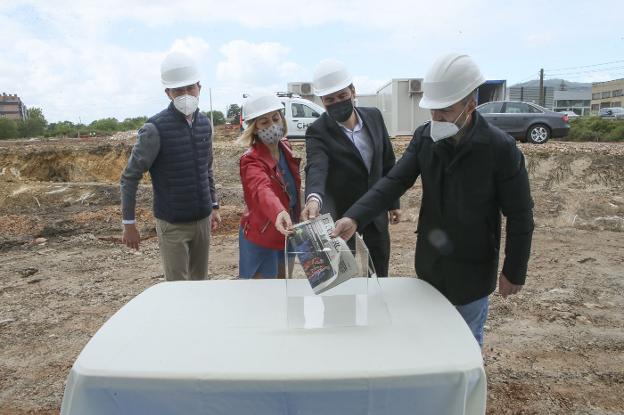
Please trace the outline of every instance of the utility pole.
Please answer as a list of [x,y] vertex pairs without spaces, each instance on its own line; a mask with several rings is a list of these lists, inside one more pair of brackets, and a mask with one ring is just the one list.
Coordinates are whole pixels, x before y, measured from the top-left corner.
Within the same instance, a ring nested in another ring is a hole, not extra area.
[[[213,114],[212,99],[211,91],[211,88],[209,88],[209,92],[210,110],[210,115],[211,125],[214,130]],[[214,135],[214,132],[213,133]]]
[[539,105],[543,107],[545,106],[544,81],[544,68],[540,69],[539,90]]

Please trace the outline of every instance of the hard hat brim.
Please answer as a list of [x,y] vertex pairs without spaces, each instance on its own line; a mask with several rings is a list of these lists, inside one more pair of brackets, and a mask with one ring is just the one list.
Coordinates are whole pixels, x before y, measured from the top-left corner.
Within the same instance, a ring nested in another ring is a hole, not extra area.
[[426,94],[425,92],[419,103],[419,106],[424,109],[441,109],[449,107],[459,102],[470,94],[485,82],[485,77],[484,79],[482,76],[477,79],[471,84],[463,90],[456,94],[452,96],[441,99],[427,99]]
[[198,78],[192,78],[190,79],[181,81],[173,82],[167,82],[161,81],[162,86],[166,88],[167,89],[172,89],[181,87],[186,86],[193,85],[199,82],[201,80]]
[[423,96],[419,103],[419,106],[424,109],[440,109],[447,108],[455,104],[460,101],[461,101],[462,97],[456,101],[452,101],[452,100],[445,101],[429,100]]
[[254,119],[266,114],[273,112],[273,111],[282,110],[284,109],[284,105],[279,105],[279,107],[276,103],[276,105],[263,109],[263,110],[252,113],[245,116],[244,119],[246,123],[251,123]]
[[339,91],[347,87],[352,84],[352,80],[348,79],[343,82],[333,86],[332,87],[320,90],[315,88],[314,93],[316,96],[321,97],[326,96]]

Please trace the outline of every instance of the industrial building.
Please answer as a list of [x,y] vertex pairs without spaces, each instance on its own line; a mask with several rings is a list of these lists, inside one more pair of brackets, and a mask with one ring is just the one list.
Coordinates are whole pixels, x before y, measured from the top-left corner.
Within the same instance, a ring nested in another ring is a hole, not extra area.
[[572,111],[580,116],[590,115],[591,92],[591,88],[583,88],[585,89],[572,90],[554,91],[553,105],[552,109],[557,112],[564,111]]
[[9,94],[3,93],[0,96],[0,117],[2,117],[18,121],[24,121],[27,117],[27,109],[19,97],[15,94]]
[[603,82],[592,83],[591,94],[591,113],[595,115],[601,108],[623,107],[624,101],[623,90],[624,92],[624,78]]
[[528,102],[543,106],[545,108],[552,109],[554,106],[554,87],[543,87],[544,93],[544,104],[540,104],[540,90],[539,86],[514,86],[509,88],[509,101],[517,101]]

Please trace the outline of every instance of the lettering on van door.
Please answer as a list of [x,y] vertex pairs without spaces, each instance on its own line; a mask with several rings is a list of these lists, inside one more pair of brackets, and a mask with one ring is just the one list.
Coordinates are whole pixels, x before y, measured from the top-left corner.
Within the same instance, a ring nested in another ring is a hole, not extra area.
[[[293,121],[296,121],[296,128],[299,130],[306,130],[320,115],[317,111],[310,107],[304,104],[300,103],[292,103],[291,108]],[[301,118],[306,119],[300,121]]]

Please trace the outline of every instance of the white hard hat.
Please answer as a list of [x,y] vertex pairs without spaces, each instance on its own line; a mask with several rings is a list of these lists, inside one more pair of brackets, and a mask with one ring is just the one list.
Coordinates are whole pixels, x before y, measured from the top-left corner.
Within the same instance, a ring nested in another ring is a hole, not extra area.
[[276,110],[283,110],[284,106],[280,99],[273,95],[260,95],[255,97],[251,97],[246,100],[243,105],[243,119],[248,123],[252,120],[258,117]]
[[195,60],[186,54],[181,52],[174,51],[168,54],[163,61],[161,65],[161,77],[162,85],[166,88],[176,88],[194,84],[200,81],[199,72]]
[[315,69],[313,77],[314,94],[321,97],[328,95],[341,90],[352,84],[352,76],[347,70],[343,63],[335,60],[324,60],[319,63]]
[[424,78],[422,84],[423,96],[419,104],[420,108],[433,109],[440,109],[448,107],[460,101],[466,97],[479,86],[486,81],[478,67],[468,55],[455,53],[448,53],[437,58],[429,69]]

